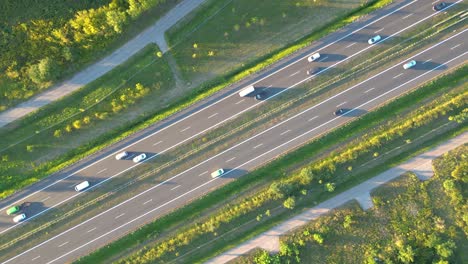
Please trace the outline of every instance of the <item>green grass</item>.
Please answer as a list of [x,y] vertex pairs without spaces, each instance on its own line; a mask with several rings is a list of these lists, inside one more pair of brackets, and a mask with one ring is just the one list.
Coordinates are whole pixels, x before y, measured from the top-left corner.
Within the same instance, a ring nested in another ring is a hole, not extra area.
[[[19,144],[18,150],[10,153],[0,150],[0,170],[4,176],[0,189],[0,197],[7,196],[16,190],[32,183],[71,164],[86,156],[99,150],[129,135],[169,116],[205,98],[251,73],[270,64],[294,51],[290,48],[277,53],[272,53],[256,62],[226,76],[216,78],[202,85],[197,89],[176,101],[172,101],[168,106],[162,109],[150,110],[144,114],[133,118],[132,122],[114,124],[111,132],[90,138],[78,148],[74,145],[57,147],[51,144],[42,144],[50,135],[44,136],[40,129],[55,123],[54,117],[60,116],[60,118],[74,114],[81,108],[66,107],[70,101],[58,102],[52,106],[42,109],[38,114],[34,114],[25,120],[11,124],[8,129],[0,128],[0,134],[7,135],[12,131],[16,131],[7,140],[3,141],[2,149],[12,143],[20,142],[26,138],[32,137],[29,144],[25,141]],[[319,32],[305,38],[295,44],[295,50],[311,41],[331,32],[348,23],[359,15],[363,15],[389,1],[375,1],[373,5],[361,9],[345,19],[347,22],[338,23],[322,28]],[[51,149],[46,155],[41,154],[41,149]],[[80,138],[75,138],[73,142],[80,143]],[[109,128],[100,127],[100,133]],[[86,92],[77,92],[82,96],[86,96]],[[59,108],[63,108],[63,114],[58,113]],[[31,121],[43,118],[42,122]],[[26,171],[30,168],[34,168],[34,172]],[[31,131],[36,131],[37,135],[32,135]],[[51,157],[59,157],[52,161]],[[37,145],[33,142],[42,142]],[[89,91],[89,89],[83,89],[83,91]],[[18,178],[17,172],[21,173]],[[27,125],[26,129],[21,127]],[[101,96],[106,93],[102,92]]]
[[[461,214],[456,211],[449,194],[444,190],[443,184],[445,180],[451,177],[450,174],[440,175],[426,182],[420,182],[414,174],[407,174],[375,190],[372,194],[376,206],[367,211],[363,211],[357,203],[353,202],[335,210],[331,213],[307,224],[303,227],[282,238],[283,249],[277,257],[281,263],[296,259],[296,253],[287,256],[285,248],[298,249],[298,258],[304,263],[365,263],[370,258],[376,257],[382,260],[391,260],[398,263],[399,252],[403,245],[409,245],[415,250],[414,263],[425,263],[446,258],[451,263],[463,263],[467,261],[466,248],[466,236],[462,229]],[[445,258],[438,256],[436,247],[450,240],[454,241],[457,246],[453,251],[453,256]],[[436,160],[443,162],[458,155],[458,166],[463,161],[462,155],[468,150],[465,145]],[[255,263],[255,257],[259,252],[246,257],[241,257],[232,262],[237,264],[244,263]],[[322,245],[313,240],[313,234],[319,234],[325,239]],[[439,167],[435,165],[436,173],[440,173]],[[449,173],[456,168],[452,167]],[[466,192],[464,197],[466,201]]]
[[360,7],[365,1],[359,0],[319,1],[315,2],[307,0],[294,1],[290,0],[280,1],[260,0],[253,3],[247,0],[226,0],[224,1],[215,1],[207,8],[191,19],[167,33],[169,43],[172,47],[172,52],[184,76],[189,80],[198,79],[202,76],[213,76],[224,75],[248,63],[253,62],[252,58],[262,57],[287,45],[332,23],[345,17]]
[[[41,109],[36,113],[6,127],[0,128],[0,136],[2,140],[0,144],[0,182],[0,197],[4,197],[21,188],[48,175],[52,172],[77,160],[88,149],[92,147],[95,139],[101,137],[105,137],[112,131],[132,121],[140,114],[163,107],[166,103],[162,98],[172,91],[174,82],[169,67],[164,58],[157,58],[155,54],[158,50],[156,46],[150,45],[124,63],[102,77],[69,96],[51,104]],[[133,103],[128,98],[122,101],[121,94],[129,95],[131,91],[136,91],[135,86],[138,82],[148,90],[143,98],[135,98]],[[113,99],[127,106],[126,110],[114,112],[111,104]],[[81,129],[73,128],[72,132],[66,132],[65,128],[77,120],[81,121]],[[55,137],[54,133],[58,130],[62,131],[60,137]],[[85,116],[89,118],[89,125],[84,122]]]
[[[434,82],[414,92],[410,95],[399,99],[387,106],[376,112],[372,112],[361,119],[351,123],[300,149],[270,164],[263,168],[259,169],[224,187],[211,193],[187,206],[157,220],[153,223],[147,226],[141,228],[130,235],[123,238],[113,243],[108,247],[99,250],[80,261],[84,263],[91,261],[97,263],[111,257],[119,254],[121,248],[131,248],[137,246],[136,241],[144,241],[147,239],[151,240],[158,237],[161,232],[176,224],[180,224],[180,219],[187,219],[188,223],[193,223],[199,213],[206,209],[216,205],[219,201],[237,195],[260,181],[265,181],[268,175],[268,181],[284,176],[284,172],[289,170],[284,167],[293,164],[300,163],[323,150],[352,136],[348,131],[359,132],[368,129],[381,120],[393,117],[410,106],[440,92],[444,87],[448,86],[459,85],[460,79],[466,74],[466,67],[452,76],[443,78],[443,82]],[[225,243],[217,247],[222,249],[228,247],[230,243]],[[265,227],[256,227],[256,230],[264,230]],[[233,242],[234,244],[246,237],[244,237]]]
[[[130,16],[133,10],[126,0],[122,1],[101,0],[95,1],[65,1],[53,0],[47,1],[25,0],[20,1],[4,0],[0,12],[0,23],[3,29],[1,35],[4,43],[0,48],[0,112],[25,100],[74,74],[103,56],[109,54],[152,24],[182,0],[146,0],[136,1],[136,7],[143,5],[138,15]],[[46,74],[30,74],[31,65],[37,65],[42,59],[50,59],[52,66],[40,68],[45,70]],[[115,19],[116,12],[120,12],[120,19]],[[109,20],[108,15],[114,15],[114,20]],[[43,76],[36,79],[30,76]],[[115,23],[120,25],[115,27]]]

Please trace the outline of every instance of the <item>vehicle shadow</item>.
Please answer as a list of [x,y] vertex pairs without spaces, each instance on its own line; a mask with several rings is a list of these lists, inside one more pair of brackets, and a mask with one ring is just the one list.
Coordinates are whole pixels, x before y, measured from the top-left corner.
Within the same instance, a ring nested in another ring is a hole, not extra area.
[[418,70],[442,70],[447,69],[447,67],[446,65],[435,62],[429,61],[416,61],[416,65],[411,69]]
[[335,62],[340,61],[346,58],[347,56],[340,54],[332,54],[328,53],[330,54],[321,54],[321,59],[317,60],[319,62]]
[[357,109],[343,108],[343,109],[345,113],[339,116],[350,117],[358,117],[363,115],[367,113],[369,111],[362,109]]
[[219,177],[223,178],[236,179],[247,174],[249,172],[246,170],[242,169],[224,168],[223,168],[225,172],[224,173],[222,176]]
[[[277,87],[268,87],[256,86],[256,90],[255,93],[250,94],[245,97],[252,99],[253,100],[262,101],[266,100],[275,99],[275,97],[271,97],[285,90],[285,88]],[[260,95],[260,97],[257,96]]]
[[43,211],[47,209],[43,202],[25,202],[20,206],[21,208],[21,213],[25,213],[28,219],[31,216]]

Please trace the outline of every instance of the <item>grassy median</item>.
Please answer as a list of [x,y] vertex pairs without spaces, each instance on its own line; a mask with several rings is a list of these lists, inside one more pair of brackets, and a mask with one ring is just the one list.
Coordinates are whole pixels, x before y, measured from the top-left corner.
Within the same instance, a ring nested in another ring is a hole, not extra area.
[[[83,259],[83,262],[91,261],[98,262],[107,259],[113,259],[122,253],[118,249],[136,247],[135,241],[142,241],[155,239],[159,241],[160,235],[165,229],[178,222],[179,219],[186,219],[190,222],[195,221],[194,214],[198,215],[203,208],[211,208],[217,204],[219,200],[235,197],[248,186],[253,184],[261,179],[270,181],[275,178],[284,177],[286,171],[292,170],[283,167],[303,162],[321,151],[350,136],[349,132],[361,129],[369,129],[364,125],[387,119],[392,116],[410,106],[409,102],[423,100],[432,93],[437,93],[437,89],[447,88],[440,83],[434,82],[415,92],[394,102],[378,111],[374,112],[359,120],[353,122],[344,127],[339,129],[319,140],[307,145],[299,150],[284,157],[230,184],[179,210],[156,221],[152,224],[142,228],[130,235],[125,237],[105,248],[99,250],[90,256]],[[192,254],[185,257],[197,259],[207,252],[215,252],[227,247],[229,243],[236,244],[240,238],[235,239],[229,242],[223,237],[223,243],[216,242],[216,246],[210,245],[210,247],[197,250],[198,258]],[[252,218],[242,218],[235,221],[239,224],[233,223],[216,231],[215,238],[223,235],[224,230],[232,230],[234,226],[247,222],[255,222],[255,213],[251,213]],[[445,137],[452,136],[451,132],[443,131],[443,136],[437,139],[432,139],[421,145],[402,143],[407,146],[424,148],[435,144]],[[380,164],[380,168],[373,170],[365,177],[369,177],[402,159],[397,157],[391,162]],[[177,251],[180,255],[184,252],[203,244],[206,239],[191,242],[189,249],[185,247],[182,251]],[[264,227],[255,226],[255,234],[279,221],[266,220]],[[340,182],[336,189],[341,189],[354,184],[364,179],[360,178],[355,182]],[[449,86],[458,84],[452,76],[444,78],[442,82]],[[427,127],[429,131],[447,121],[445,117]],[[410,136],[413,138],[426,132],[420,131]],[[463,72],[458,72],[458,78],[465,75],[466,67]],[[325,199],[328,195],[321,195],[318,199]],[[169,255],[167,260],[175,257]],[[464,128],[457,127],[459,132]],[[240,239],[245,240],[245,236]],[[354,170],[359,173],[358,169]]]

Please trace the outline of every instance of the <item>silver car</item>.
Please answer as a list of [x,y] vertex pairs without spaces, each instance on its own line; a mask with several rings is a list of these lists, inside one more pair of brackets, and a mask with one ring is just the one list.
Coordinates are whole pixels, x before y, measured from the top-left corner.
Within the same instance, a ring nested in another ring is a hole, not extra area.
[[143,161],[145,158],[146,160],[146,154],[144,153],[141,154],[133,158],[133,162],[136,163]]

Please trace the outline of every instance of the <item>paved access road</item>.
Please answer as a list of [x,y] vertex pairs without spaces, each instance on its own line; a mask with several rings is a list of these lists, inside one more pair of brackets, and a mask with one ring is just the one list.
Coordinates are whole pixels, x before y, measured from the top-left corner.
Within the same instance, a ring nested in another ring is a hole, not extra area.
[[362,208],[366,210],[373,206],[370,194],[374,189],[393,180],[408,171],[414,172],[421,180],[426,180],[433,176],[432,160],[455,148],[468,143],[468,133],[464,133],[456,137],[391,169],[384,172],[330,199],[325,201],[314,207],[286,221],[230,250],[229,250],[206,262],[206,264],[219,264],[226,263],[257,248],[262,248],[271,252],[278,252],[280,248],[279,238],[321,216],[329,213],[334,209],[355,198],[360,203]]
[[162,52],[166,52],[169,48],[165,40],[164,35],[165,31],[174,25],[182,18],[202,4],[206,0],[184,0],[172,9],[152,26],[148,28],[106,57],[73,76],[72,78],[54,86],[46,91],[35,96],[31,99],[1,113],[0,114],[0,128],[31,113],[46,105],[47,105],[63,97],[68,95],[100,77],[124,62],[143,48],[149,44],[156,43]]
[[[463,31],[415,56],[418,64],[414,69],[404,71],[400,63],[374,76],[366,82],[356,85],[297,115],[274,126],[250,139],[242,142],[148,190],[86,221],[79,225],[28,250],[7,262],[13,261],[47,263],[51,261],[62,262],[71,260],[96,248],[147,222],[227,181],[240,176],[245,172],[308,140],[345,122],[358,113],[364,112],[410,89],[419,83],[432,78],[447,68],[464,63],[466,59],[466,48],[463,42],[467,32]],[[233,113],[240,113],[262,102],[257,102],[250,98],[241,99],[235,93],[231,95],[211,98],[215,102],[195,112],[186,112],[186,117],[173,122],[168,126],[128,147],[135,152],[162,153],[158,148],[174,137],[193,137],[230,118]],[[112,155],[107,158],[50,187],[55,189],[55,193],[46,189],[25,199],[31,200],[35,195],[46,195],[44,203],[63,194],[66,199],[75,193],[71,187],[85,178],[93,177],[95,185],[101,180],[121,173],[134,165],[130,160],[117,162]],[[347,35],[341,32],[343,39],[337,42],[321,43],[323,59],[332,54],[343,54],[340,60],[315,62],[323,68],[322,73],[329,67],[337,66],[343,61],[371,48],[367,43],[367,39],[376,31],[377,23],[389,17],[381,16],[371,27],[373,31],[366,37],[361,36],[350,41],[343,41],[354,34]],[[257,85],[269,89],[267,83],[277,88],[292,88],[307,80],[305,70],[312,66],[303,59],[294,60],[287,67],[272,74],[267,74]],[[407,20],[416,15],[407,14],[415,11],[427,12],[426,16],[418,17],[416,21],[421,21],[434,14],[430,5],[414,6],[415,2],[406,2],[379,13],[390,12],[394,16],[403,13]],[[226,178],[211,179],[208,173],[220,167],[227,169]],[[338,107],[349,109],[348,113],[341,117],[334,117],[331,113]],[[389,33],[388,36],[399,33],[409,26],[405,25]],[[398,25],[399,18],[384,22],[383,26],[387,27],[394,22]],[[167,137],[163,136],[166,131],[173,131]],[[328,51],[336,46],[337,51]],[[412,22],[413,27],[419,22]],[[351,48],[360,47],[357,51]],[[270,98],[275,95],[269,92]],[[109,170],[113,173],[105,175]],[[5,260],[10,256],[2,256]],[[357,43],[350,46],[349,42]],[[415,10],[405,10],[411,7]],[[350,55],[346,52],[353,50]],[[171,144],[164,147],[171,148]]]

